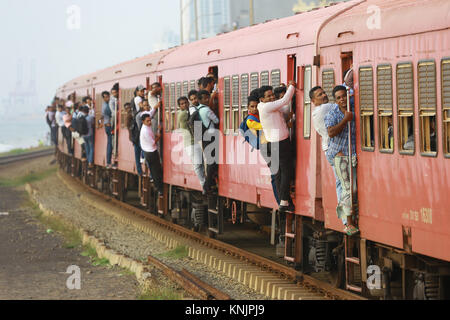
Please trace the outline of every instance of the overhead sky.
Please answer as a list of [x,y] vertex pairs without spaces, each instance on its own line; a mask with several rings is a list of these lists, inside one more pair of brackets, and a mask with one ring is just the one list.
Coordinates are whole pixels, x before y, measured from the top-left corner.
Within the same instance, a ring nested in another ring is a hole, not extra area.
[[[0,0],[0,38],[1,42],[0,59],[0,98],[5,97],[14,89],[17,76],[17,62],[22,59],[25,84],[29,82],[30,64],[33,59],[36,63],[36,78],[40,104],[47,104],[60,84],[81,75],[153,52],[154,44],[160,41],[165,30],[179,33],[179,0],[130,0],[124,1],[108,0]],[[67,11],[75,5],[75,10],[79,9],[79,25],[77,19],[77,11]]]

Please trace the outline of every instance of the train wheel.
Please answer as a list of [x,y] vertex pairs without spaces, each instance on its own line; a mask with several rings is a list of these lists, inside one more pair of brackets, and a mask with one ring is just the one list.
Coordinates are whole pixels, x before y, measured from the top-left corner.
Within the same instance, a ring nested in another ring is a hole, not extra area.
[[214,232],[210,230],[208,230],[207,233],[208,237],[212,239],[217,239],[217,233]]

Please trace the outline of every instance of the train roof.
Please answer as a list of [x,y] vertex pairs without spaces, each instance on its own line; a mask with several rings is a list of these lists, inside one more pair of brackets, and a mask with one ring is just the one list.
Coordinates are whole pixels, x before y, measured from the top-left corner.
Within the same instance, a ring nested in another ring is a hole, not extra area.
[[324,27],[320,34],[319,43],[320,48],[353,42],[376,40],[423,33],[438,30],[446,29],[450,27],[450,0],[445,0],[369,0],[341,14],[328,23]]
[[366,0],[352,0],[334,4],[327,7],[297,14],[291,17],[283,18],[255,25],[194,42],[184,45],[154,53],[88,74],[76,78],[66,83],[58,91],[70,92],[75,89],[89,85],[91,81],[95,83],[114,80],[132,75],[176,68],[183,66],[260,53],[280,49],[314,44],[318,28],[329,18],[348,8]]
[[[450,1],[446,0],[353,0],[345,2],[340,2],[330,6],[259,24],[198,41],[154,53],[82,76],[68,82],[57,91],[70,92],[80,87],[86,87],[92,83],[100,83],[106,81],[111,81],[132,75],[143,74],[191,65],[213,62],[220,60],[301,46],[315,45],[318,54],[320,47],[324,47],[354,42],[380,39],[449,28],[450,22]],[[376,17],[378,8],[380,25],[378,29]]]
[[317,33],[322,24],[335,15],[344,10],[364,1],[365,0],[354,0],[346,2],[342,2],[326,7],[297,14],[293,16],[275,20],[240,29],[203,40],[190,43],[180,47],[165,58],[162,69],[178,68],[183,66],[204,63],[267,52],[281,49],[285,49],[315,44]]

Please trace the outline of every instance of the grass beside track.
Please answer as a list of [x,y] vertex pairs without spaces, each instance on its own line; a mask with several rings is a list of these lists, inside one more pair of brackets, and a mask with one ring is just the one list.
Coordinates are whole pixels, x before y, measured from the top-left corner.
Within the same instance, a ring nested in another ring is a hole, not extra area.
[[10,179],[0,179],[0,187],[16,187],[24,185],[27,183],[30,183],[44,179],[56,173],[58,168],[54,167],[43,171],[37,172],[31,172],[23,176]]

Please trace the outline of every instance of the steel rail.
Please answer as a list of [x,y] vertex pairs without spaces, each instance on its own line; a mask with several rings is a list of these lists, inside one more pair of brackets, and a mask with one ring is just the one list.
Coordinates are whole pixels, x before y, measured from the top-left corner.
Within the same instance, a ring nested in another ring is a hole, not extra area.
[[174,281],[180,285],[185,290],[190,294],[195,297],[204,300],[229,300],[232,298],[200,280],[186,270],[184,269],[180,272],[171,267],[154,257],[148,255],[148,263],[155,266],[163,272],[170,279]]
[[16,155],[6,156],[0,157],[0,165],[4,165],[12,163],[17,161],[33,159],[35,158],[42,157],[54,154],[56,150],[52,149],[46,149],[44,150],[35,151],[31,152],[28,152]]

